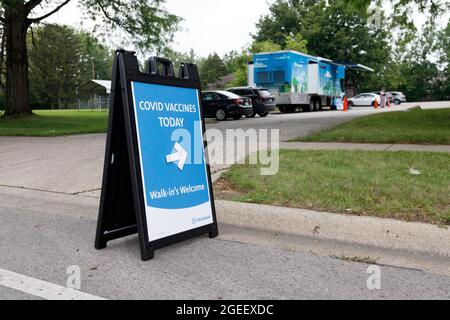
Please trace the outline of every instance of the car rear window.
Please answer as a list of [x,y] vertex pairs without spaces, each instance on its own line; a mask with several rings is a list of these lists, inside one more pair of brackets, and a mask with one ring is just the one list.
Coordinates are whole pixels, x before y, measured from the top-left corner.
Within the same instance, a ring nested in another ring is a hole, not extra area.
[[264,98],[267,98],[272,96],[272,94],[267,90],[259,90],[259,95]]
[[215,98],[216,98],[214,93],[208,92],[204,93],[203,92],[202,99],[208,101],[215,100]]
[[226,98],[237,99],[241,97],[231,92],[225,91],[218,91],[216,92],[223,96],[228,97]]

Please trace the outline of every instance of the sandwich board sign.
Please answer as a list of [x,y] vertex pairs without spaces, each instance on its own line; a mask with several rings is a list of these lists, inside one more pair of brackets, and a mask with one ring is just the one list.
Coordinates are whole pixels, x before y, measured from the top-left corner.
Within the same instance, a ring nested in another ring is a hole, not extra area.
[[118,50],[115,57],[110,105],[109,122],[102,189],[95,247],[99,250],[106,248],[107,242],[138,233],[142,257],[143,261],[152,259],[157,249],[205,234],[212,238],[218,236],[218,231],[212,187],[210,168],[207,163],[206,146],[204,139],[205,127],[201,107],[201,87],[197,66],[183,62],[176,77],[172,63],[167,59],[152,57],[147,72],[141,72],[134,52]]

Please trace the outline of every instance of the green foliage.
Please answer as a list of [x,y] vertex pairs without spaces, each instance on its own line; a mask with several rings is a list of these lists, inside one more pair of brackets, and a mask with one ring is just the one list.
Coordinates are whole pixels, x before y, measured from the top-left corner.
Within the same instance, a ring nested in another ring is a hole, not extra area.
[[179,30],[179,23],[182,19],[166,11],[163,6],[165,0],[144,0],[140,1],[120,0],[111,1],[109,0],[80,0],[80,4],[84,9],[86,14],[93,20],[99,22],[99,27],[102,27],[105,35],[111,34],[111,30],[122,30],[129,36],[128,40],[139,47],[142,51],[147,52],[155,50],[159,54],[173,39],[174,33]]
[[387,61],[389,57],[388,50],[388,34],[385,29],[371,30],[367,24],[368,16],[367,11],[350,6],[343,0],[318,1],[304,0],[292,1],[278,0],[270,7],[271,13],[261,18],[257,26],[259,32],[254,36],[256,41],[272,41],[286,48],[286,42],[302,43],[307,49],[310,54],[321,56],[337,61],[352,61],[378,67]]
[[[445,7],[441,1],[391,0],[395,7],[393,15],[388,17],[382,9],[379,16],[381,24],[374,27],[369,25],[373,12],[367,8],[381,9],[382,1],[358,0],[277,0],[271,5],[269,14],[260,18],[257,27],[257,32],[254,36],[255,41],[262,42],[270,41],[279,45],[284,49],[292,48],[291,40],[295,51],[302,51],[303,47],[311,54],[325,57],[340,62],[360,63],[375,69],[375,73],[349,71],[348,78],[353,78],[358,85],[360,92],[380,90],[382,86],[394,91],[404,91],[410,100],[437,99],[444,99],[449,96],[448,63],[440,60],[440,65],[430,62],[435,57],[447,57],[449,32],[441,31],[435,25],[436,12]],[[415,27],[411,12],[413,6],[418,4],[422,12],[428,16],[428,20],[420,33]]]
[[98,79],[109,80],[111,77],[111,73],[114,57],[114,52],[109,48],[100,42],[99,40],[89,33],[82,31],[75,31],[80,42],[81,48],[81,55],[82,69],[81,71],[82,83],[92,79]]
[[379,86],[380,74],[387,72],[386,63],[390,60],[389,53],[389,35],[384,24],[380,29],[371,29],[367,23],[369,16],[365,7],[360,7],[343,0],[318,1],[312,0],[277,0],[270,8],[270,14],[262,17],[257,25],[258,30],[254,37],[256,41],[271,41],[278,44],[283,48],[289,48],[341,62],[354,62],[367,65],[377,70],[378,74],[352,73],[348,76],[354,78],[357,83],[366,83],[373,90]]
[[[435,100],[446,100],[450,98],[450,90],[448,70],[448,61],[446,58],[449,45],[448,35],[446,29],[440,31],[436,26],[433,19],[428,19],[420,32],[416,30],[413,37],[406,39],[401,39],[398,44],[398,49],[393,52],[391,56],[391,60],[386,64],[386,72],[380,73],[378,78],[361,86],[361,91],[371,90],[370,84],[377,83],[379,88],[384,86],[394,91],[403,91],[407,96],[410,101]],[[440,59],[436,63],[436,56]]]
[[[422,13],[427,11],[435,15],[439,14],[443,8],[447,5],[448,7],[448,2],[439,0],[390,0],[390,2],[396,10],[400,10],[402,12],[398,15],[404,15],[404,11],[409,11],[413,7],[418,8]],[[378,4],[383,1],[377,0],[345,0],[345,2],[352,6],[356,8],[363,9],[367,8],[374,2]]]
[[449,100],[450,98],[450,21],[446,27],[439,35],[439,56],[441,57],[439,62],[444,66],[444,70],[442,79],[444,80],[442,86],[442,99]]
[[286,37],[285,45],[284,49],[287,50],[291,50],[304,53],[308,53],[308,41],[304,39],[303,38],[301,34],[296,34],[298,35],[290,35]]
[[56,107],[62,108],[64,101],[75,97],[76,87],[80,78],[82,51],[80,40],[73,29],[67,26],[53,25],[47,25],[34,31],[34,40],[29,52],[31,89],[33,100],[42,102],[52,109]]
[[163,56],[172,61],[172,62],[174,66],[175,73],[177,73],[182,62],[183,63],[191,63],[198,64],[200,60],[195,53],[193,49],[192,49],[188,52],[178,52],[173,50],[167,47],[164,51]]
[[254,41],[250,48],[250,53],[254,54],[257,53],[274,52],[282,50],[282,46],[270,40],[265,40],[261,41]]
[[199,70],[203,86],[206,87],[210,83],[214,82],[218,80],[222,77],[228,74],[228,69],[221,57],[216,53],[210,55],[205,59],[200,61],[199,66]]
[[36,29],[29,36],[29,53],[31,97],[34,104],[54,108],[66,108],[68,101],[77,97],[76,88],[80,85],[92,79],[110,79],[113,56],[111,51],[86,32],[79,32],[70,27],[50,24]]
[[242,50],[241,52],[233,51],[224,56],[224,61],[228,69],[228,73],[233,74],[235,78],[227,86],[243,86],[247,85],[248,79],[247,80],[248,71],[247,73],[248,64],[252,59],[250,53],[246,50]]
[[[85,15],[97,22],[97,28],[102,29],[105,37],[110,36],[113,31],[122,30],[130,42],[140,47],[143,52],[155,51],[159,54],[173,39],[173,35],[179,28],[180,17],[169,13],[163,6],[166,0],[144,0],[140,1],[122,0],[78,0],[80,7],[84,9]],[[28,56],[26,41],[26,35],[32,25],[38,24],[56,13],[70,2],[70,0],[0,0],[0,20],[4,30],[9,30],[5,34],[3,41],[8,46],[6,61],[7,66],[6,85],[6,91],[14,94],[7,94],[6,109],[6,115],[13,116],[31,115],[30,99],[29,76],[27,68],[20,68],[26,63]],[[121,43],[126,44],[126,37],[121,37]],[[66,41],[61,41],[59,45],[64,46]],[[11,42],[18,45],[12,47]],[[62,92],[57,97],[61,98]]]

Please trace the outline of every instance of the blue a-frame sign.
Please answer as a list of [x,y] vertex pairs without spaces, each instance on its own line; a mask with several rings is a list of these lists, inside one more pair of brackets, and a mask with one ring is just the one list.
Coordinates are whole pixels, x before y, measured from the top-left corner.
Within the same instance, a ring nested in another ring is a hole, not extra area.
[[168,60],[154,57],[150,59],[147,72],[141,72],[134,52],[118,50],[114,61],[109,121],[102,190],[95,247],[99,250],[104,249],[109,241],[138,233],[143,261],[152,259],[156,249],[205,234],[214,237],[218,236],[218,231],[210,169],[207,161],[206,146],[204,139],[205,128],[201,105],[201,87],[197,66],[187,63],[182,63],[177,77],[175,76],[172,63]]

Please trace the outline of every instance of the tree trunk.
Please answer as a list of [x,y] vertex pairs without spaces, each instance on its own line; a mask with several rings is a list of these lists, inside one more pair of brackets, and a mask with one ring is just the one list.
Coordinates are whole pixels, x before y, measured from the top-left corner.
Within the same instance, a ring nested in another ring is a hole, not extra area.
[[28,27],[26,17],[24,2],[18,0],[13,8],[8,8],[5,12],[5,23],[7,59],[6,92],[6,105],[5,116],[23,116],[31,114],[29,95],[29,89],[28,56],[26,40],[27,31]]

